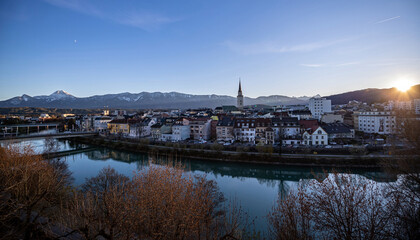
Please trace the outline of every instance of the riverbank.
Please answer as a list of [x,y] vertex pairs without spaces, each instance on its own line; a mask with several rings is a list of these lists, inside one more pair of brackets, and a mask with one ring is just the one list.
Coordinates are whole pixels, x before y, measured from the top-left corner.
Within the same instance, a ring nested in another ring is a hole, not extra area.
[[166,155],[178,158],[184,158],[201,159],[226,162],[238,162],[258,164],[301,166],[332,167],[379,167],[383,162],[396,161],[398,157],[386,155],[343,155],[321,154],[286,154],[270,153],[248,152],[227,151],[180,147],[155,145],[139,142],[134,142],[126,140],[120,140],[108,139],[104,137],[95,136],[93,137],[82,137],[72,138],[71,140],[87,144],[119,150],[134,152],[138,152],[159,155]]

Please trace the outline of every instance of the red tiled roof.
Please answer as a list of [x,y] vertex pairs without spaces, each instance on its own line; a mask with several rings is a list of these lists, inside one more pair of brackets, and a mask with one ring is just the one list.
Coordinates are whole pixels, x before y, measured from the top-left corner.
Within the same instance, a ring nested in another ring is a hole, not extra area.
[[299,124],[301,125],[303,129],[307,130],[310,129],[312,131],[314,131],[320,126],[317,120],[315,119],[311,119],[307,120],[299,120]]

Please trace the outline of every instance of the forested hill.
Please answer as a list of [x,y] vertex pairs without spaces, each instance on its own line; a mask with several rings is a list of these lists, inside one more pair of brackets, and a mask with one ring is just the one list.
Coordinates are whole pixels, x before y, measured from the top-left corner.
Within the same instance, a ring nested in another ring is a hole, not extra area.
[[331,100],[333,104],[343,104],[347,103],[352,100],[355,100],[363,102],[372,103],[378,103],[385,102],[391,100],[405,100],[420,99],[420,84],[412,87],[405,93],[402,92],[395,88],[385,89],[378,89],[372,88],[355,91],[338,94],[325,97]]

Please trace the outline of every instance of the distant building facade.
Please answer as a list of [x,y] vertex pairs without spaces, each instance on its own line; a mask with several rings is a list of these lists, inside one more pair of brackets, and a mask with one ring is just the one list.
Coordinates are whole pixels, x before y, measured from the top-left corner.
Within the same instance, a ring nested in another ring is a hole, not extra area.
[[413,102],[415,113],[418,115],[420,115],[420,99],[414,99]]
[[358,112],[357,115],[358,126],[358,130],[366,133],[389,134],[394,133],[396,125],[396,118],[393,112],[383,112],[376,111],[372,112]]
[[331,111],[331,100],[327,100],[326,98],[312,98],[309,100],[309,104],[308,107],[311,112],[311,113],[314,118],[320,119],[321,116],[325,113],[330,113]]

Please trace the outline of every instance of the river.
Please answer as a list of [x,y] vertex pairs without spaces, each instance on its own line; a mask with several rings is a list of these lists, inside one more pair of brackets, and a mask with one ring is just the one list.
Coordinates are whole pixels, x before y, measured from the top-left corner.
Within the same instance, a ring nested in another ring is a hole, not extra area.
[[[248,214],[252,220],[255,220],[255,228],[263,232],[267,231],[267,223],[266,216],[276,201],[278,196],[285,197],[291,190],[295,189],[298,185],[313,179],[315,174],[319,178],[325,178],[333,169],[325,169],[314,167],[297,167],[277,166],[257,164],[229,163],[199,160],[185,159],[181,159],[187,171],[194,174],[205,175],[208,180],[214,180],[217,184],[221,191],[228,200],[235,200]],[[137,171],[148,167],[151,159],[157,162],[167,161],[167,157],[151,158],[148,154],[132,153],[102,148],[63,157],[73,175],[75,185],[83,184],[86,178],[96,176],[99,171],[104,167],[111,166],[119,172],[131,177]],[[339,169],[338,171],[351,172],[375,181],[383,183],[397,180],[388,176],[379,169],[366,169],[355,168],[351,169]],[[86,146],[67,140],[56,140],[60,151],[75,149]],[[17,144],[31,144],[34,148],[36,152],[41,153],[44,147],[45,140],[36,140],[34,141],[25,141]]]

